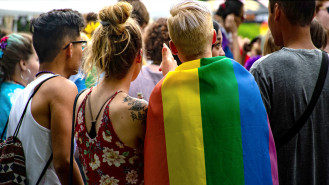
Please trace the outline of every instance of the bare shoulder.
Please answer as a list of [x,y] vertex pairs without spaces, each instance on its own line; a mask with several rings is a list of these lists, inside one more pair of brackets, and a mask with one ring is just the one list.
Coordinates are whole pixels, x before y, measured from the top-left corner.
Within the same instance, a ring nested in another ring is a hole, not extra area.
[[77,94],[77,88],[75,84],[71,81],[61,76],[60,76],[50,79],[46,82],[45,81],[45,86],[48,88],[44,88],[46,92],[49,96],[54,96],[54,98],[57,97],[75,95]]
[[123,93],[121,93],[116,96],[118,96],[115,101],[115,105],[114,103],[112,108],[111,111],[113,115],[115,114],[117,115],[124,116],[129,119],[127,121],[137,122],[141,123],[145,123],[146,121],[146,117],[148,106],[148,102],[144,100],[132,97],[127,94]]
[[86,96],[90,91],[90,89],[86,89],[82,92],[81,93],[78,98],[77,103],[77,107],[75,108],[79,107],[82,102]]

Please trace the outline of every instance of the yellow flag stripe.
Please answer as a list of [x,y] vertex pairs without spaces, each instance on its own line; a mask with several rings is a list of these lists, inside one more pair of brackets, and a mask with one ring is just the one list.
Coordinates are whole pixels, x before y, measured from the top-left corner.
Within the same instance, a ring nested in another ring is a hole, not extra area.
[[[168,73],[162,85],[163,114],[164,120],[168,168],[170,185],[190,185],[194,184],[201,185],[206,185],[206,179],[205,162],[203,136],[202,123],[200,102],[198,69],[186,70],[182,74],[179,67],[176,71]],[[200,65],[199,59],[195,61],[187,62],[191,65]],[[176,85],[173,88],[173,83]],[[178,112],[181,114],[176,114]]]

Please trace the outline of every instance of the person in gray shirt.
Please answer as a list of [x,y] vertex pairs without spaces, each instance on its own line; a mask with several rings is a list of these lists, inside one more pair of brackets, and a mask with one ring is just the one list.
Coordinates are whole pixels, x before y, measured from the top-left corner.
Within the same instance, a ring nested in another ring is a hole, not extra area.
[[[250,70],[259,86],[261,93],[269,118],[274,138],[276,142],[284,133],[294,125],[297,120],[305,110],[312,96],[319,73],[322,59],[322,53],[312,43],[310,32],[310,25],[313,18],[315,7],[315,0],[302,1],[292,0],[288,1],[278,0],[269,0],[269,16],[268,20],[269,26],[274,38],[275,44],[284,48],[263,58],[254,63]],[[329,86],[328,75],[318,101],[311,115],[305,124],[295,137],[277,151],[277,155],[279,175],[279,181],[281,185],[289,184],[304,185],[329,184]]]

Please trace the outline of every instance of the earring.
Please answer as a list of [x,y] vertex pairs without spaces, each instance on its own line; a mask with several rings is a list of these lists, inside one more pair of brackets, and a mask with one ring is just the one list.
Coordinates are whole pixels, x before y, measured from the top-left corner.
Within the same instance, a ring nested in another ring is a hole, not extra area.
[[28,83],[29,83],[29,78],[30,80],[31,73],[30,69],[27,69],[28,75],[24,76],[22,71],[20,75],[22,80]]

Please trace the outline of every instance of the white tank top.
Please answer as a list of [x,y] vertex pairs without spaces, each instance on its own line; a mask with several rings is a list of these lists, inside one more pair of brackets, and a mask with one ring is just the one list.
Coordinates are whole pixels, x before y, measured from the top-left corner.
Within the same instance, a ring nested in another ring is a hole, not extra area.
[[[33,101],[33,97],[28,105],[27,109],[18,134],[18,137],[22,143],[25,156],[25,161],[28,183],[34,185],[36,183],[52,153],[51,134],[51,130],[42,126],[35,121],[31,113],[31,102]],[[34,89],[39,83],[48,78],[55,75],[51,74],[43,74],[28,85],[18,96],[16,100],[11,109],[9,120],[7,133],[7,137],[12,136],[14,133],[20,118],[26,105],[28,100],[32,94]],[[56,174],[55,170],[53,166],[53,162],[51,162],[40,183],[41,184],[53,185],[54,184],[61,184]]]

